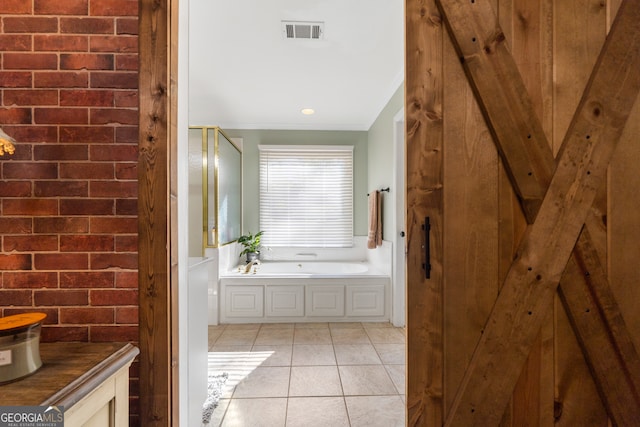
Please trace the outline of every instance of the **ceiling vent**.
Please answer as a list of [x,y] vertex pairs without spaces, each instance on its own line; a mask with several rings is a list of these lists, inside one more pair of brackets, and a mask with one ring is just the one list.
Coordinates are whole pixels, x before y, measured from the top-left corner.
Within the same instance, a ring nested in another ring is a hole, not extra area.
[[282,28],[284,39],[297,39],[318,40],[323,38],[324,30],[324,22],[312,22],[290,21],[282,21]]

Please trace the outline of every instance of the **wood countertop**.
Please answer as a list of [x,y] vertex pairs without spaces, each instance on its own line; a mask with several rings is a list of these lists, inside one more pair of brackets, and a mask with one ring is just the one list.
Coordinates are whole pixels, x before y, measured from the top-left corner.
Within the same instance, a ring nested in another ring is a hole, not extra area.
[[33,406],[44,405],[64,406],[66,411],[118,370],[132,362],[139,352],[138,348],[128,343],[40,343],[40,353],[43,366],[34,373],[22,379],[0,386],[0,401],[2,405],[8,405]]

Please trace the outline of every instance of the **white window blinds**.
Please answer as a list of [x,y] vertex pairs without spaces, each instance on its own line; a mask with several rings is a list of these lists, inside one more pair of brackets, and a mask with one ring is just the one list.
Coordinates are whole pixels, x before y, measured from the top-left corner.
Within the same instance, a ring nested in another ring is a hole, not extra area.
[[353,242],[353,146],[322,146],[260,145],[260,229],[264,230],[263,241],[264,246],[323,247],[351,247]]

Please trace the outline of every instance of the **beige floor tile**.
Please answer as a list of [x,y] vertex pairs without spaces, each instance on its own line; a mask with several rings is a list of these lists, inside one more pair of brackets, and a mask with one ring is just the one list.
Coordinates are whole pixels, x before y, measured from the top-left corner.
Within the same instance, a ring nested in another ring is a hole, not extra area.
[[406,344],[396,344],[374,343],[374,346],[383,364],[402,364],[406,363]]
[[226,329],[224,330],[231,331],[243,331],[241,330],[250,331],[256,331],[256,332],[261,328],[261,324],[257,323],[252,323],[248,324],[230,324],[226,325]]
[[295,325],[295,329],[299,329],[318,328],[329,328],[329,324],[326,322],[304,322],[302,323],[296,323]]
[[331,330],[331,337],[334,344],[370,344],[371,342],[369,338],[364,329],[360,328],[355,329],[349,328],[335,328]]
[[405,393],[405,365],[384,365],[387,371],[399,394],[404,395]]
[[360,322],[330,322],[329,325],[330,329],[334,329],[351,328],[351,329],[358,328],[363,328],[363,324]]
[[376,328],[394,328],[393,324],[389,322],[363,322],[362,324],[365,329]]
[[294,344],[332,344],[331,335],[329,329],[319,328],[309,328],[305,329],[296,329],[294,336]]
[[382,363],[372,344],[335,344],[334,348],[338,365],[378,365]]
[[402,329],[394,328],[370,328],[366,330],[372,343],[406,343],[405,334]]
[[289,328],[283,329],[277,328],[279,329],[261,329],[258,334],[255,340],[255,345],[289,345],[293,344],[293,340],[294,328]]
[[288,394],[290,367],[258,367],[248,374],[236,387],[233,395],[233,399],[240,398],[277,397],[286,397]]
[[306,396],[311,397],[316,396],[342,396],[342,391],[337,366],[295,366],[291,368],[291,376],[289,392],[289,397],[297,397]]
[[351,427],[405,427],[405,413],[404,404],[400,396],[350,396],[345,398],[346,403],[351,425]]
[[288,405],[286,423],[287,427],[348,427],[350,426],[345,404],[343,397],[302,397],[300,398],[289,398]]
[[208,332],[208,347],[210,347],[214,345],[216,340],[220,337],[224,330],[224,328],[219,328],[211,329],[211,326]]
[[262,324],[261,325],[261,330],[284,329],[294,329],[295,324],[293,323],[264,323]]
[[224,419],[221,426],[224,427],[285,427],[287,398],[264,398],[262,399],[233,399],[228,406]]
[[225,330],[216,341],[214,345],[252,345],[256,338],[258,331],[248,330]]
[[384,367],[381,365],[368,365],[366,366],[340,366],[338,367],[345,396],[350,395],[397,395],[397,390]]
[[266,357],[260,366],[291,366],[292,350],[292,345],[254,345],[251,351],[253,353],[259,353]]
[[336,365],[336,361],[333,345],[294,345],[293,348],[292,366],[311,366],[332,365]]
[[218,405],[214,410],[211,417],[208,427],[219,427],[221,424],[225,413],[230,402],[230,399],[221,399],[218,404]]

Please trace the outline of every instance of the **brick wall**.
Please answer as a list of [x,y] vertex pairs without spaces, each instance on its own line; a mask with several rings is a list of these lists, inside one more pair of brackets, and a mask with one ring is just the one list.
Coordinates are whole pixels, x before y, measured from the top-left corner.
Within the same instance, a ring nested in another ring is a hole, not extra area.
[[[41,311],[47,314],[42,336],[42,341],[138,341],[137,248],[137,158],[138,121],[137,96],[138,0],[0,0],[0,127],[18,141],[14,155],[0,157],[0,234],[2,251],[0,255],[0,316],[29,311]],[[132,412],[137,414],[137,376],[135,363],[132,372]]]

